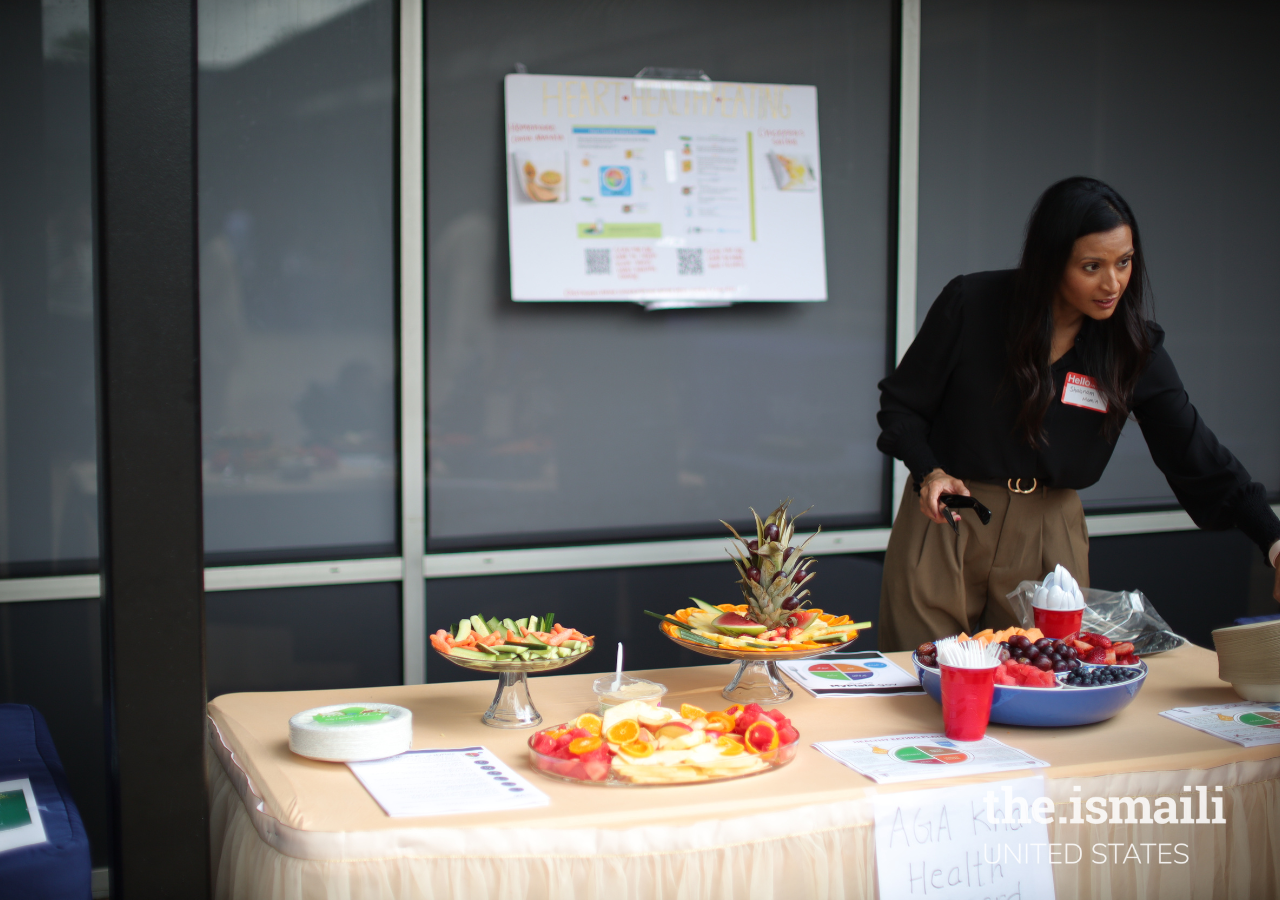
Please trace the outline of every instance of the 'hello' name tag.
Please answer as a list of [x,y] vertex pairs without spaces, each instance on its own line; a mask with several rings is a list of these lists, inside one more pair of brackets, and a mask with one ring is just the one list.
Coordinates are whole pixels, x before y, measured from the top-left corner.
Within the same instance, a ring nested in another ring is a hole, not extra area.
[[1098,390],[1098,384],[1092,377],[1072,372],[1068,372],[1065,377],[1062,398],[1064,404],[1092,410],[1102,413],[1107,413],[1108,405],[1105,399]]

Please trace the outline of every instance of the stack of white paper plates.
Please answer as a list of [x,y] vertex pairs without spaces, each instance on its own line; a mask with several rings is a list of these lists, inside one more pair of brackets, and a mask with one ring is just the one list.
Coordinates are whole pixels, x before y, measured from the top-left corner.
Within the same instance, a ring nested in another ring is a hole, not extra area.
[[351,762],[388,758],[410,750],[412,742],[412,714],[407,708],[383,703],[347,703],[316,708],[299,713],[290,719],[290,749],[301,756],[324,761]]
[[1243,699],[1267,702],[1280,701],[1280,620],[1263,622],[1218,629],[1212,633],[1219,661],[1219,674],[1221,679],[1230,683]]

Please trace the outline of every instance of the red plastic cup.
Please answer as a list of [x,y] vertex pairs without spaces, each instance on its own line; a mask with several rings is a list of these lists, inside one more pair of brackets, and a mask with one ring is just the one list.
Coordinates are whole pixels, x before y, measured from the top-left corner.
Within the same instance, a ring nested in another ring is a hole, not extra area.
[[994,690],[994,667],[976,669],[941,665],[941,704],[946,738],[959,741],[977,741],[983,738],[988,724]]
[[1083,608],[1072,610],[1056,610],[1042,609],[1033,605],[1034,625],[1048,638],[1064,640],[1075,640],[1080,631],[1082,623]]

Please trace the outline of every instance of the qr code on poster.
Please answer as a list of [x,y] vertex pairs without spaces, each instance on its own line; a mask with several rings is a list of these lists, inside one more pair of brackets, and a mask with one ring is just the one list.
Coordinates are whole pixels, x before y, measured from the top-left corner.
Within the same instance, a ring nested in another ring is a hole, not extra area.
[[678,275],[703,275],[703,248],[690,248],[688,249],[677,249],[678,265]]
[[586,270],[587,275],[599,274],[608,275],[611,269],[610,248],[585,250]]

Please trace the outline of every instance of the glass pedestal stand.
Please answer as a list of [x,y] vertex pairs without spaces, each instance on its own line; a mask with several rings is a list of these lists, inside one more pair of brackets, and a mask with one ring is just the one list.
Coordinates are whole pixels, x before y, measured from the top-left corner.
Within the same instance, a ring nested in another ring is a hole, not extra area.
[[542,723],[542,716],[536,709],[530,696],[527,675],[554,671],[578,661],[591,652],[591,648],[572,657],[565,658],[501,661],[493,661],[466,659],[440,653],[443,658],[466,669],[499,675],[499,680],[493,702],[481,717],[483,723],[492,727],[508,729],[532,728]]
[[739,667],[734,677],[722,692],[722,696],[734,703],[742,704],[755,703],[762,705],[783,703],[793,698],[794,693],[782,679],[776,664],[781,661],[807,659],[843,649],[853,642],[832,644],[816,649],[785,651],[754,651],[726,649],[680,640],[661,628],[661,632],[681,647],[710,657],[739,661]]
[[498,685],[493,702],[481,718],[485,725],[500,728],[527,728],[536,726],[541,723],[542,717],[533,704],[529,694],[527,676],[525,672],[500,672]]
[[793,698],[793,692],[781,678],[775,660],[752,660],[742,659],[734,677],[721,693],[723,697],[734,703],[745,705],[753,702],[761,705],[782,703]]

